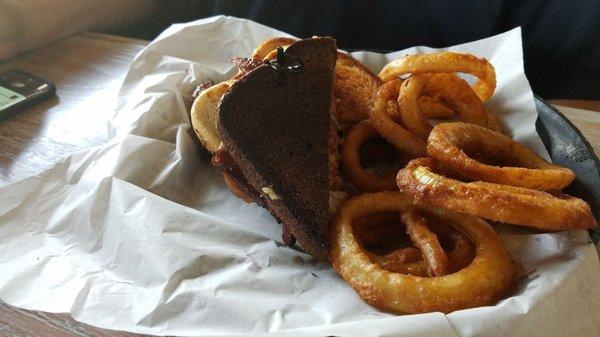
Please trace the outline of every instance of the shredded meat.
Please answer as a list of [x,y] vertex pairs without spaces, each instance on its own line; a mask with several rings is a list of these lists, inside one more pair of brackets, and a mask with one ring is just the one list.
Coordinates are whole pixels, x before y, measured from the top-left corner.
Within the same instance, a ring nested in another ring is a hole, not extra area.
[[209,88],[217,83],[211,80],[209,80],[207,81],[202,83],[195,88],[192,94],[191,99],[191,103],[193,103],[196,98],[201,94],[201,92]]
[[231,62],[237,66],[239,70],[238,74],[235,75],[233,79],[238,79],[263,64],[264,63],[260,60],[244,57],[236,57],[231,60]]
[[250,184],[237,164],[231,157],[225,148],[220,148],[213,156],[211,161],[212,165],[220,169],[227,175],[230,180],[229,183],[233,183],[236,188],[236,194],[246,195],[245,196],[244,200],[252,199],[260,205],[266,208],[266,202],[261,194]]

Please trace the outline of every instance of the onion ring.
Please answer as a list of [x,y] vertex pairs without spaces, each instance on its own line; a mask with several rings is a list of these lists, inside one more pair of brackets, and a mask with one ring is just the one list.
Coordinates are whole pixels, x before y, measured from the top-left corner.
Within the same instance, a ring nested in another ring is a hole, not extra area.
[[342,149],[343,168],[347,178],[361,191],[372,191],[395,190],[397,189],[394,177],[395,173],[389,174],[379,177],[364,170],[360,162],[359,150],[364,141],[370,138],[378,135],[377,130],[371,126],[369,122],[366,120],[356,124],[349,132],[343,140]]
[[[374,213],[355,219],[352,224],[355,233],[361,244],[367,249],[367,253],[370,259],[389,271],[424,277],[430,276],[430,266],[423,258],[421,250],[411,246],[395,249],[391,253],[382,254],[371,252],[371,248],[387,251],[392,247],[398,244],[405,244],[406,240],[401,234],[398,214],[393,213]],[[470,264],[474,255],[474,246],[464,234],[440,219],[427,213],[427,227],[435,234],[442,244],[449,260],[449,272],[455,272]]]
[[385,255],[380,255],[370,252],[366,252],[371,261],[375,262],[382,268],[391,272],[423,277],[428,277],[430,271],[428,266],[422,258],[421,255],[421,251],[412,247],[407,247],[395,251]]
[[467,267],[455,273],[440,277],[425,278],[387,271],[371,260],[356,240],[352,227],[353,219],[373,212],[400,211],[411,210],[414,206],[410,197],[399,192],[380,192],[371,194],[365,194],[352,198],[341,207],[332,225],[330,237],[331,242],[330,259],[335,269],[360,295],[368,303],[377,307],[408,313],[416,313],[436,311],[449,312],[456,310],[491,304],[501,296],[511,286],[513,279],[513,265],[499,237],[489,225],[482,220],[437,209],[430,209],[435,215],[450,221],[473,240],[476,247],[476,256]]
[[[380,255],[370,252],[366,252],[371,260],[378,263],[381,267],[389,271],[423,277],[430,276],[428,264],[421,258],[421,253],[418,249],[411,247],[405,247],[385,255]],[[460,233],[459,235],[454,235],[454,248],[447,252],[447,256],[450,263],[449,273],[453,273],[468,266],[473,259],[475,252],[473,244],[468,240],[464,234]],[[413,254],[418,254],[418,259],[412,260]]]
[[385,139],[397,148],[406,153],[412,156],[422,156],[426,151],[426,146],[424,141],[417,136],[396,123],[392,119],[388,113],[388,101],[392,99],[396,99],[400,86],[401,80],[395,79],[384,84],[379,90],[374,101],[373,109],[370,120],[372,124]]
[[428,214],[428,220],[427,227],[441,239],[442,246],[447,245],[452,245],[451,249],[447,251],[447,255],[450,262],[450,272],[455,272],[465,267],[471,263],[475,253],[474,246],[465,234],[455,229],[446,222],[441,219],[435,218],[430,214]]
[[475,253],[475,249],[472,243],[468,239],[462,232],[456,232],[459,234],[455,234],[454,245],[453,249],[449,251],[447,256],[451,264],[450,267],[450,272],[455,272],[464,268],[469,265],[472,261],[474,257]]
[[377,263],[383,268],[390,271],[395,272],[418,276],[427,277],[429,272],[429,267],[422,257],[421,251],[417,248],[411,247],[410,246],[397,249],[389,253],[381,255],[368,250],[369,248],[387,249],[391,241],[396,244],[404,242],[404,233],[400,229],[402,226],[399,221],[398,213],[392,212],[385,213],[373,213],[354,219],[352,223],[355,234],[362,246],[366,248],[366,252],[371,260]]
[[413,75],[405,80],[400,87],[398,97],[398,108],[402,125],[411,132],[423,139],[427,139],[428,136],[433,126],[427,121],[426,117],[422,114],[418,99],[421,95],[429,79],[429,77],[425,75]]
[[[447,258],[441,258],[449,262],[446,271],[442,274],[453,273],[469,265],[473,259],[475,253],[474,246],[463,233],[454,229],[449,225],[440,219],[432,218],[431,214],[427,214],[427,228],[436,235],[436,237],[444,242],[446,246],[453,247],[446,251],[444,250]],[[423,260],[421,251],[412,247],[406,247],[382,256],[369,252],[369,257],[385,269],[390,271],[424,277],[431,276],[431,263]],[[407,231],[410,225],[406,224]],[[443,254],[439,252],[436,254]]]
[[[494,183],[544,190],[562,189],[570,184],[575,178],[574,172],[567,168],[551,164],[526,147],[504,135],[475,125],[463,123],[444,123],[436,126],[431,133],[428,140],[427,150],[429,155],[445,166],[467,178]],[[476,153],[486,159],[501,160],[501,165],[497,166],[486,164],[470,157],[468,153]]]
[[387,257],[402,263],[407,263],[416,262],[422,260],[422,256],[421,252],[418,248],[412,247],[406,247],[394,251],[394,252],[384,255]]
[[353,224],[355,232],[362,245],[366,247],[380,247],[392,241],[400,241],[404,239],[406,235],[402,230],[402,226],[398,220],[398,213],[387,212],[385,213],[373,213],[354,219]]
[[442,276],[447,275],[450,268],[450,263],[435,234],[431,232],[427,226],[427,220],[419,214],[413,211],[410,211],[401,213],[401,221],[406,227],[406,231],[414,245],[419,248],[429,268],[429,275]]
[[297,39],[285,37],[275,37],[266,40],[257,47],[253,53],[252,58],[261,60],[268,59],[268,55],[274,50],[281,46],[285,48],[290,45],[298,41]]
[[384,67],[378,75],[385,82],[406,74],[439,73],[454,73],[459,72],[471,74],[479,78],[473,89],[484,103],[493,95],[496,85],[496,76],[494,68],[488,60],[478,58],[470,54],[462,54],[450,52],[440,52],[442,53],[415,55],[409,55],[391,62]]
[[419,106],[422,112],[427,118],[431,118],[444,119],[453,117],[455,115],[454,111],[441,102],[436,98],[431,97],[427,96],[421,96],[418,100]]
[[[428,118],[444,119],[452,117],[455,115],[453,111],[443,103],[439,101],[435,98],[427,96],[420,96],[419,99],[419,106],[423,115]],[[397,123],[401,122],[400,116],[400,112],[398,112],[398,103],[394,101],[388,101],[388,115]]]
[[476,182],[466,183],[439,175],[437,166],[432,158],[421,158],[412,161],[403,169],[398,172],[397,183],[401,191],[411,196],[419,203],[424,203],[444,208],[452,211],[510,224],[531,227],[551,231],[559,231],[573,229],[585,229],[596,228],[597,224],[591,212],[590,206],[583,200],[566,195],[557,196],[541,191],[519,187],[483,182]]
[[425,93],[429,95],[434,94],[439,95],[447,105],[459,115],[459,119],[471,123],[480,125],[492,130],[501,132],[501,129],[495,117],[488,112],[480,98],[475,93],[468,83],[454,74],[434,74],[430,75],[431,79],[428,81]]
[[[402,241],[400,229],[401,225],[398,220],[398,214],[394,212],[387,212],[385,213],[372,213],[353,220],[352,226],[359,241],[364,247],[379,247],[390,243],[390,241]],[[398,273],[427,277],[429,269],[423,258],[419,249],[412,247],[404,247],[395,250],[390,253],[382,255],[365,250],[371,260],[376,262],[384,269]]]
[[[446,119],[455,116],[455,112],[441,102],[436,98],[431,97],[427,96],[421,96],[418,100],[419,106],[422,112],[427,118],[440,119]],[[388,103],[388,114],[395,122],[400,123],[401,119],[400,114],[398,110],[398,105],[396,101],[390,100]]]
[[471,89],[468,83],[453,74],[436,74],[430,75],[424,74],[422,75],[413,75],[406,79],[401,86],[398,98],[398,107],[402,123],[407,129],[422,138],[427,139],[432,127],[422,110],[419,99],[423,93],[437,93],[444,101],[457,115],[459,120],[498,130],[496,122],[487,111],[481,101]]

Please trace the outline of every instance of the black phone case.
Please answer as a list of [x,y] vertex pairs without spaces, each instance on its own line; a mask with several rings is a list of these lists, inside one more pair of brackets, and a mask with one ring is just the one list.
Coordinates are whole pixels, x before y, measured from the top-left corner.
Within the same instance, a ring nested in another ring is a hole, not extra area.
[[55,85],[51,82],[39,76],[17,69],[10,69],[9,71],[17,72],[25,76],[36,80],[37,81],[42,82],[48,85],[47,91],[28,97],[24,100],[3,110],[0,111],[0,121],[9,118],[13,116],[19,112],[23,111],[34,105],[51,97],[55,95],[56,91]]

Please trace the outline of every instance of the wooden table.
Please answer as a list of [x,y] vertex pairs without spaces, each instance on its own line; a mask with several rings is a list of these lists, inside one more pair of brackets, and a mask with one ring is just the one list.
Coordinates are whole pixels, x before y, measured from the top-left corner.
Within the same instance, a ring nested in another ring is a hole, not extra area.
[[[66,155],[106,142],[106,114],[112,110],[119,87],[133,58],[148,42],[144,41],[94,33],[82,33],[37,50],[0,63],[0,72],[13,68],[19,68],[52,80],[57,88],[57,96],[7,120],[0,122],[0,186],[28,177],[50,167]],[[141,336],[136,334],[100,329],[75,321],[67,314],[55,314],[23,310],[0,302],[0,336],[6,337],[39,336],[49,337],[102,336],[110,337]]]
[[[92,33],[81,33],[43,48],[0,63],[0,72],[15,67],[34,73],[52,80],[57,85],[57,97],[42,103],[10,119],[0,122],[0,186],[28,177],[52,166],[55,162],[72,153],[106,142],[106,114],[111,111],[120,85],[133,57],[146,45],[147,41],[138,40]],[[66,314],[53,314],[19,309],[0,302],[0,336],[27,336],[63,337],[82,336],[141,336],[135,334],[99,329],[75,321]],[[598,112],[568,109],[562,110],[585,135],[599,155],[600,151],[600,101],[564,101],[552,101],[556,104],[594,110]]]

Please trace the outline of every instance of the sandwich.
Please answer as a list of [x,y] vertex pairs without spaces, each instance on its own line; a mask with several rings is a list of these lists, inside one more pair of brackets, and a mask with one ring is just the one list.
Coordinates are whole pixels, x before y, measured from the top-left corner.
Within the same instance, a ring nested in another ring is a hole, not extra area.
[[[232,61],[240,68],[238,74],[228,81],[200,86],[191,110],[191,120],[194,131],[203,147],[211,154],[211,163],[221,171],[226,184],[232,194],[248,202],[254,202],[267,209],[283,226],[283,242],[289,245],[297,243],[308,253],[318,259],[325,259],[329,249],[328,237],[330,217],[347,196],[345,184],[339,172],[339,133],[350,123],[363,119],[368,112],[372,95],[363,93],[366,87],[375,92],[380,85],[379,78],[350,56],[337,51],[335,40],[327,37],[317,37],[301,40],[281,38],[268,40],[259,47],[252,58],[237,58]],[[268,52],[260,54],[266,48]]]
[[[514,286],[514,265],[500,238],[482,218],[551,231],[598,227],[590,208],[584,201],[555,191],[568,185],[576,177],[572,171],[549,163],[503,134],[482,103],[494,93],[496,72],[489,61],[469,55],[448,52],[407,56],[391,62],[376,76],[349,55],[337,51],[335,41],[327,36],[308,39],[273,38],[263,42],[250,58],[234,58],[239,71],[231,80],[201,85],[191,111],[193,129],[232,193],[238,197],[266,208],[283,226],[283,242],[291,246],[297,242],[308,253],[320,260],[328,258],[336,271],[367,303],[383,309],[408,313],[445,312],[493,304]],[[471,72],[481,78],[473,87],[455,74],[456,70]],[[434,128],[428,118],[444,119]],[[543,209],[551,216],[541,219],[536,215]],[[512,166],[493,166],[508,161]],[[340,160],[345,174],[339,174]]]

